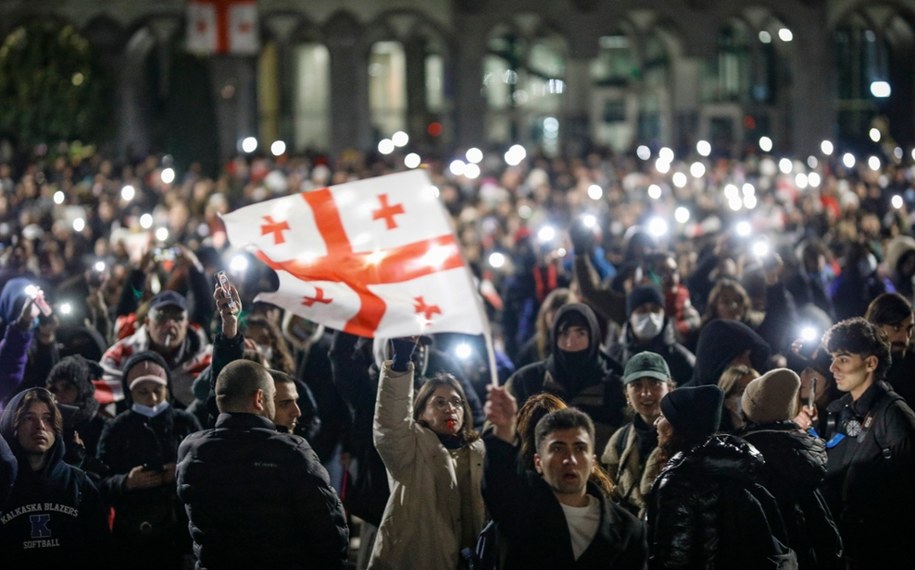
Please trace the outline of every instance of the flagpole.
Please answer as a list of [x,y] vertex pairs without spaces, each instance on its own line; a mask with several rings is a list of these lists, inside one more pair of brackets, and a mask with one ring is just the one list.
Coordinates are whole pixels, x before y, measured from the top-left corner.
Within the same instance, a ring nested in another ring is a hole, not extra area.
[[496,365],[495,351],[493,343],[491,325],[486,313],[482,295],[474,281],[474,278],[465,260],[465,275],[472,289],[477,294],[473,295],[475,306],[482,324],[483,330],[483,334],[486,347],[490,374],[490,385],[495,387],[499,386],[498,371]]

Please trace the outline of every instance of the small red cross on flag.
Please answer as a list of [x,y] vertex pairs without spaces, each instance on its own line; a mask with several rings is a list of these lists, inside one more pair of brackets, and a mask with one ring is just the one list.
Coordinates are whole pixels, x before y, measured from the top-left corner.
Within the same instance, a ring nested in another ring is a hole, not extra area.
[[256,0],[189,0],[188,7],[186,48],[193,53],[208,54],[219,54],[254,55],[259,52],[259,39]]
[[319,287],[315,287],[315,292],[313,297],[306,296],[303,300],[302,304],[306,306],[306,307],[310,307],[316,303],[328,304],[332,302],[333,299],[325,297],[323,289]]
[[258,258],[277,272],[280,284],[276,292],[260,293],[255,300],[270,302],[317,323],[365,337],[400,337],[439,332],[482,334],[487,330],[481,301],[436,191],[424,172],[415,170],[305,192],[248,206],[222,216],[232,245],[252,249]]

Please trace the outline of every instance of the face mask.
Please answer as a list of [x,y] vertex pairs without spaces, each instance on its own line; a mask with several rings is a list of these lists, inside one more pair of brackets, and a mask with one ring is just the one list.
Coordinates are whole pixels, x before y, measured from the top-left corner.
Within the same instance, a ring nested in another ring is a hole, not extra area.
[[633,314],[630,318],[630,324],[635,335],[641,339],[651,339],[660,334],[663,325],[664,317],[664,313],[645,313],[643,314]]
[[152,407],[147,406],[137,403],[133,403],[131,409],[135,412],[149,418],[153,418],[160,414],[168,408],[170,404],[167,402],[162,402]]

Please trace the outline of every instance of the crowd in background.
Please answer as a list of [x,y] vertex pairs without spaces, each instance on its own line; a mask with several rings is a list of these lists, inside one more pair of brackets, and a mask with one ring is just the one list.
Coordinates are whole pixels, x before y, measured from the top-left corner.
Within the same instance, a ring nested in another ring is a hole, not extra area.
[[[637,429],[651,429],[650,420],[625,394],[632,379],[593,391],[578,388],[590,378],[629,378],[623,368],[644,350],[661,355],[671,386],[722,386],[722,431],[736,432],[747,423],[740,400],[750,381],[774,369],[831,371],[819,339],[835,322],[864,315],[878,295],[896,292],[911,304],[915,295],[915,240],[912,236],[915,167],[898,154],[870,160],[828,155],[786,158],[762,153],[738,158],[671,155],[671,150],[641,147],[627,155],[596,151],[580,157],[531,156],[511,166],[493,151],[472,163],[464,155],[423,163],[453,221],[463,253],[477,280],[493,330],[498,376],[521,405],[548,388],[544,374],[564,388],[566,403],[586,412],[595,423],[594,450],[616,483],[625,434],[611,435],[627,422],[622,409]],[[98,484],[105,506],[130,512],[125,480],[141,488],[173,484],[175,479],[140,480],[128,445],[126,419],[119,439],[112,427],[75,428],[75,422],[116,421],[137,396],[131,394],[131,368],[153,366],[141,378],[161,377],[175,411],[166,436],[176,448],[159,454],[162,465],[174,464],[177,444],[187,434],[213,425],[212,388],[228,343],[213,292],[214,274],[225,269],[240,295],[246,355],[296,379],[299,409],[289,428],[309,440],[351,515],[362,523],[360,567],[369,561],[372,536],[383,523],[388,496],[385,465],[371,437],[378,385],[391,349],[383,340],[361,339],[323,328],[252,298],[277,286],[276,274],[229,242],[219,215],[258,201],[404,169],[397,157],[351,153],[336,158],[320,155],[238,156],[214,179],[194,167],[178,171],[168,155],[126,164],[93,154],[77,156],[61,146],[59,156],[0,166],[0,323],[5,333],[0,351],[0,395],[5,403],[29,388],[72,384],[77,393],[68,401],[79,413],[66,417],[68,463],[81,466]],[[474,428],[483,428],[489,373],[484,339],[444,333],[423,341],[412,356],[419,377],[443,370],[458,378]],[[649,486],[638,485],[647,462],[655,476],[660,467],[650,438],[643,443],[641,465],[620,504],[644,516]],[[817,409],[796,417],[802,428],[817,428],[836,392],[835,381],[817,386]],[[181,507],[159,514],[180,532],[166,539],[176,552],[190,553]],[[584,330],[586,362],[567,357],[561,325]],[[28,286],[40,287],[52,310],[34,319],[21,308]],[[901,377],[892,386],[906,398],[913,398],[915,378]],[[126,529],[118,551],[129,558],[134,544]],[[174,346],[164,360],[145,353]],[[177,502],[174,493],[140,502]],[[156,412],[155,394],[146,406]],[[812,391],[806,378],[800,392]]]

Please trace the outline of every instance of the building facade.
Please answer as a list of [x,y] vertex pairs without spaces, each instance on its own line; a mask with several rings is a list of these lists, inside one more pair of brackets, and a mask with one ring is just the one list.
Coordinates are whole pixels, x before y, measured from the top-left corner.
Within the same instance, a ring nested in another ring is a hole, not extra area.
[[[5,38],[38,21],[71,28],[87,41],[110,80],[111,119],[116,129],[109,144],[121,156],[140,156],[147,152],[207,153],[220,162],[240,152],[242,140],[253,136],[263,150],[281,140],[289,151],[315,150],[336,155],[350,149],[373,151],[380,141],[402,130],[419,152],[434,153],[473,146],[506,147],[515,143],[542,148],[546,154],[598,146],[624,152],[641,143],[684,149],[706,139],[716,151],[733,155],[767,137],[777,153],[814,153],[825,138],[853,149],[879,142],[910,151],[915,138],[915,0],[761,0],[757,2],[702,0],[368,0],[257,0],[256,47],[251,53],[197,54],[188,49],[188,37],[196,24],[185,0],[4,0],[0,5],[0,37]],[[240,0],[208,0],[227,5]]]

